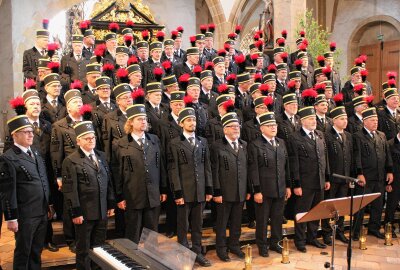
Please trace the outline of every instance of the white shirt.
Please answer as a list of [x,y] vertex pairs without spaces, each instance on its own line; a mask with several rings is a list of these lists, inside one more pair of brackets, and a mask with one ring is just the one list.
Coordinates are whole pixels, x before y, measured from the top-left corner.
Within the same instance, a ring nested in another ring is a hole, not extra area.
[[236,144],[236,148],[239,149],[239,146],[238,139],[234,140],[235,141],[230,140],[226,135],[225,138],[231,146],[233,150],[234,149],[235,149],[234,145],[233,144],[234,141]]
[[368,132],[371,137],[371,138],[376,135],[376,131],[372,131],[368,130],[364,125],[364,129]]
[[139,139],[142,139],[142,141],[145,141],[145,133],[142,133],[144,134],[140,137],[135,134],[132,132],[131,135],[134,140],[134,141],[138,142]]
[[392,116],[393,116],[393,113],[397,114],[396,110],[391,110],[387,105],[386,107],[389,111]]
[[160,105],[153,104],[153,103],[149,101],[149,102],[153,109],[155,109],[157,107],[159,109],[160,109]]
[[40,126],[40,123],[39,118],[36,120],[34,120],[28,117],[29,122],[30,122],[33,126],[35,121],[36,122],[38,127]]
[[58,101],[57,98],[55,99],[48,95],[46,95],[46,100],[47,100],[49,104],[53,105],[52,101],[55,100],[56,102],[56,107],[58,105]]
[[68,114],[71,119],[75,122],[79,121],[83,121],[82,116],[80,119],[76,119],[74,118],[69,114]]
[[311,139],[310,132],[313,132],[314,136],[314,140],[316,136],[315,134],[315,130],[309,130],[303,127],[302,128],[307,135],[308,137],[309,135],[309,139],[310,137]]
[[195,142],[195,133],[194,132],[192,133],[188,133],[185,131],[183,131],[183,134],[186,139],[190,142],[189,138],[193,137],[194,139],[194,144]]
[[264,138],[265,139],[269,142],[268,143],[272,145],[271,141],[272,139],[275,143],[276,146],[276,141],[275,137],[273,137],[271,138],[263,134],[262,135]]
[[97,159],[95,154],[94,151],[95,150],[93,150],[89,152],[85,150],[81,147],[80,148],[85,155],[89,158],[90,158],[90,155],[93,155],[95,159]]
[[178,120],[178,116],[177,116],[172,112],[171,111],[171,115],[177,124],[179,124]]
[[354,114],[360,119],[358,120],[363,121],[363,119],[362,115],[361,115],[357,113]]

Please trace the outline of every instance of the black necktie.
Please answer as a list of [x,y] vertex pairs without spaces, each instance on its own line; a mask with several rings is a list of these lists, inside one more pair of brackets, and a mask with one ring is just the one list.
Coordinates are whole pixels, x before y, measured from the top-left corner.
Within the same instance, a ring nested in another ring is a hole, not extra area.
[[55,99],[54,98],[51,102],[51,103],[54,109],[55,108],[57,107],[57,103]]
[[144,139],[142,138],[140,138],[137,140],[139,145],[141,148],[142,150],[144,147]]
[[98,164],[94,157],[94,154],[90,154],[89,157],[93,164],[96,168],[96,169],[100,168],[98,166]]
[[309,134],[311,139],[314,140],[315,140],[314,133],[315,132],[310,132]]
[[371,134],[371,136],[374,140],[375,135],[375,131],[372,131]]
[[155,108],[154,106],[155,113],[156,111],[157,116],[160,116],[160,111],[157,105]]
[[343,133],[338,133],[338,137],[341,143],[342,141],[343,143]]
[[324,127],[325,125],[325,118],[321,118],[321,122]]
[[40,129],[38,123],[39,122],[34,121],[36,122],[33,122],[34,129],[35,133],[39,135],[40,133]]
[[293,119],[293,115],[291,118],[290,116],[290,121],[293,126],[294,124]]
[[104,102],[104,105],[108,111],[110,109],[109,104],[108,102]]
[[31,150],[29,148],[26,153],[27,153],[29,157],[33,159],[35,161],[36,161],[34,156]]
[[190,145],[194,148],[195,147],[195,143],[194,139],[196,139],[194,137],[190,137],[188,138]]
[[234,141],[232,143],[234,151],[237,152],[238,152],[238,148],[237,143],[238,142]]

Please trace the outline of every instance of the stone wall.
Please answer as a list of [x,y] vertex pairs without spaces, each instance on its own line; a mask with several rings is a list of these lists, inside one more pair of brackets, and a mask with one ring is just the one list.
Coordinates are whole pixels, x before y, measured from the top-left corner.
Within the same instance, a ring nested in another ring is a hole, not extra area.
[[[347,77],[349,69],[352,65],[354,55],[358,54],[359,39],[362,38],[364,32],[368,29],[370,25],[381,20],[389,21],[399,32],[400,28],[400,1],[396,0],[340,0],[338,6],[335,22],[331,39],[337,43],[337,45],[342,51],[340,71],[342,77]],[[372,36],[367,38],[370,40],[367,42],[372,42],[372,39],[376,38],[376,33]],[[365,28],[362,26],[368,26]],[[353,40],[355,38],[358,40]]]

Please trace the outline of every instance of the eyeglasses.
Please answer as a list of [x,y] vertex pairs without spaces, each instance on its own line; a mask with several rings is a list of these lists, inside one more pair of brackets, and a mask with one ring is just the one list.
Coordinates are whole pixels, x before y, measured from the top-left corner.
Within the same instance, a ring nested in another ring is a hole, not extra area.
[[103,87],[101,88],[97,88],[97,90],[104,91],[108,91],[112,89],[107,87]]
[[80,138],[82,139],[86,142],[88,142],[92,141],[96,139],[96,137],[92,136],[94,137]]
[[61,84],[56,84],[58,85],[50,85],[51,88],[61,88],[62,87]]
[[32,130],[28,130],[30,131],[17,131],[17,133],[23,133],[25,135],[29,135],[34,133],[34,131]]
[[126,97],[119,97],[118,100],[125,100],[132,99],[132,97],[128,96],[124,96]]
[[225,127],[229,128],[233,128],[236,129],[237,128],[241,128],[241,125],[230,125]]

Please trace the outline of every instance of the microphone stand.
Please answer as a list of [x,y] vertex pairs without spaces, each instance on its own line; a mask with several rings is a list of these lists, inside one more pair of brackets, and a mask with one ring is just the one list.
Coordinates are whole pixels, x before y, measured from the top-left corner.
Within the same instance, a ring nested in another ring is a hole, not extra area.
[[347,248],[347,260],[348,268],[346,269],[350,270],[351,268],[352,247],[352,237],[353,217],[353,207],[354,193],[355,185],[359,180],[356,178],[340,175],[336,174],[332,174],[332,176],[338,178],[346,180],[347,183],[349,183],[350,193],[350,223],[349,238],[349,242]]

